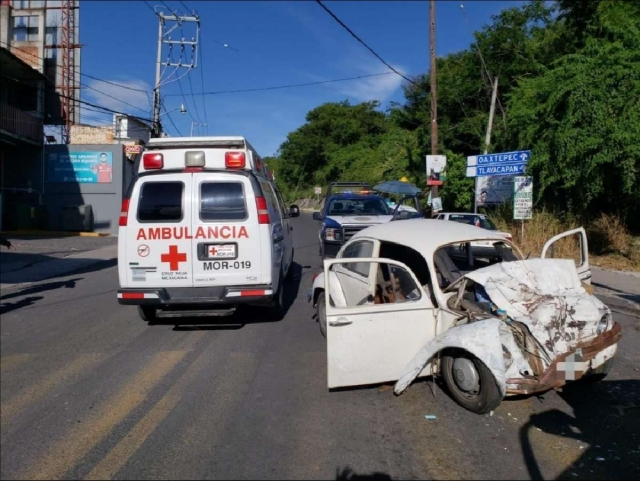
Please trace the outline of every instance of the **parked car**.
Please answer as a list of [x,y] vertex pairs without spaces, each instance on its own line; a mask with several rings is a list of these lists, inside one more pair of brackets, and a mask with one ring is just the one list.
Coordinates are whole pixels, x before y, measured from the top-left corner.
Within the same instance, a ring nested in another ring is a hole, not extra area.
[[491,220],[485,214],[469,213],[454,213],[442,212],[437,215],[436,219],[453,221],[478,227],[488,230],[493,231],[511,241],[513,241],[513,238],[511,234],[507,232],[500,231]]
[[[397,381],[394,392],[401,394],[416,377],[440,375],[457,403],[473,412],[484,413],[495,409],[505,396],[543,392],[587,375],[604,377],[611,367],[621,333],[621,327],[613,321],[609,308],[585,290],[583,284],[591,281],[585,230],[580,228],[555,236],[545,244],[540,259],[524,260],[519,249],[498,233],[455,222],[426,219],[415,219],[374,226],[359,232],[341,249],[335,260],[324,260],[324,271],[314,279],[309,299],[316,306],[321,330],[327,336],[328,388],[334,388]],[[573,260],[546,258],[557,241],[570,236],[580,236],[581,258],[579,266]],[[491,243],[491,248],[473,246],[478,241]],[[465,256],[448,254],[463,249]]]

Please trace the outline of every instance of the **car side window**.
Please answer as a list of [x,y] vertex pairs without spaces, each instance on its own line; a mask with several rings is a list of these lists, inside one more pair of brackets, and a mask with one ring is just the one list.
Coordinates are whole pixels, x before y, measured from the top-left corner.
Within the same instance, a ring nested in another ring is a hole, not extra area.
[[421,290],[416,284],[407,270],[399,266],[380,263],[377,267],[377,273],[375,283],[374,297],[373,302],[377,304],[399,303],[419,300],[422,296]]
[[[351,244],[347,247],[341,257],[344,258],[360,258],[371,257],[373,252],[373,243],[370,241],[359,241]],[[344,268],[355,273],[365,277],[369,276],[369,264],[365,263],[351,263],[347,264],[344,264]]]

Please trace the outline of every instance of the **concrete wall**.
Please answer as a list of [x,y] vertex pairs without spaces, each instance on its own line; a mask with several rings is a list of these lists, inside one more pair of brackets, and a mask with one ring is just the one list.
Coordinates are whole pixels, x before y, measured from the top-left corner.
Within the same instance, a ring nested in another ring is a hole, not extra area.
[[50,153],[65,154],[72,152],[112,152],[112,183],[106,183],[46,182],[45,193],[45,201],[47,209],[48,229],[53,230],[63,230],[62,215],[64,207],[70,206],[91,205],[93,209],[94,221],[94,231],[99,232],[107,232],[117,236],[118,230],[118,223],[123,193],[123,175],[124,163],[131,164],[124,156],[123,146],[119,144],[108,144],[98,145],[83,144],[79,145],[45,145],[45,168],[47,165]]

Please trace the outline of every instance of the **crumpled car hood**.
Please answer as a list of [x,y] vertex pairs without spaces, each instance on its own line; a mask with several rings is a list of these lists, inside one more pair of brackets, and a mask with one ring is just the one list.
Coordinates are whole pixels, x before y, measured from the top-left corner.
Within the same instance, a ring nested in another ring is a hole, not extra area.
[[464,276],[483,286],[492,302],[500,309],[504,310],[511,319],[527,325],[532,334],[544,347],[551,357],[571,350],[578,342],[596,335],[597,324],[604,314],[609,312],[608,308],[594,296],[588,294],[582,286],[573,260],[561,259],[532,259],[523,261],[504,262],[468,273]]

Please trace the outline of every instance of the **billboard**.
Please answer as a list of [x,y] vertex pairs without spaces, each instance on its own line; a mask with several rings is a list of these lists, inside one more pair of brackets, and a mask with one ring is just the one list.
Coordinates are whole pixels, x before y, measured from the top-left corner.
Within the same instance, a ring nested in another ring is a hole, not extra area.
[[426,162],[427,184],[429,186],[438,186],[443,184],[443,174],[446,164],[446,156],[442,155],[426,155]]
[[78,152],[70,151],[63,153],[48,153],[47,158],[47,182],[53,182],[64,183],[68,182],[77,183],[112,183],[113,163],[112,152]]
[[477,206],[482,206],[500,204],[506,201],[512,201],[514,189],[514,176],[490,176],[486,177],[476,177],[476,198]]

